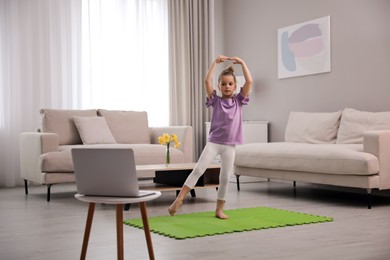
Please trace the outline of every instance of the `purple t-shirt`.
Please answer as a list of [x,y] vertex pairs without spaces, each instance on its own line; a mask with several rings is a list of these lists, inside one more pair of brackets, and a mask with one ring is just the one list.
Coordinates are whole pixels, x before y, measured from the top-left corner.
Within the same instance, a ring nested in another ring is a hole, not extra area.
[[215,90],[211,97],[206,97],[206,106],[208,107],[212,106],[213,110],[208,141],[213,143],[233,145],[234,144],[243,144],[242,127],[242,106],[248,104],[250,98],[246,97],[247,98],[243,97],[241,93],[235,95],[231,98],[223,98],[217,95]]

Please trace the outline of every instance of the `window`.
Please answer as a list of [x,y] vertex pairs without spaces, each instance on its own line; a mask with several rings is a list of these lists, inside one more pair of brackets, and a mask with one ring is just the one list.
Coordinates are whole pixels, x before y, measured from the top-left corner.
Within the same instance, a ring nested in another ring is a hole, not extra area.
[[168,32],[167,0],[110,0],[92,1],[84,0],[82,4],[82,81],[81,104],[82,108],[96,108],[144,111],[148,112],[149,126],[164,126],[169,124]]

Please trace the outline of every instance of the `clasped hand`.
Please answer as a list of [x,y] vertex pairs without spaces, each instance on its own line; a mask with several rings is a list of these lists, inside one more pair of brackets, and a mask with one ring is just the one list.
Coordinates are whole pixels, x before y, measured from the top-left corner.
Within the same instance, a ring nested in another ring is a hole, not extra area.
[[243,60],[241,58],[237,57],[230,57],[222,55],[219,55],[216,60],[217,65],[219,63],[220,63],[230,60],[234,61],[233,62],[233,64],[242,64],[243,62]]

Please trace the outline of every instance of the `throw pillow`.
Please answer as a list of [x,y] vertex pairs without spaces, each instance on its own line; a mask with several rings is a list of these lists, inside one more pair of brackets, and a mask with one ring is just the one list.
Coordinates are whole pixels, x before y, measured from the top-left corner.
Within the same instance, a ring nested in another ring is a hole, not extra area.
[[369,112],[354,110],[356,109],[346,108],[342,113],[341,121],[340,122],[340,126],[337,137],[337,143],[349,144],[358,143],[363,143],[363,136],[364,132],[371,130],[390,130],[390,112]]
[[110,130],[106,121],[103,117],[74,117],[74,122],[77,128],[84,145],[85,144],[112,144],[117,143],[113,136]]
[[111,131],[117,143],[129,144],[146,143],[150,143],[150,133],[147,116],[147,112],[129,111],[108,110],[98,109],[98,115],[103,116],[106,120]]
[[66,145],[81,144],[82,142],[76,127],[73,121],[73,116],[86,116],[90,117],[94,116],[97,117],[97,112],[95,109],[85,110],[75,110],[53,109],[41,109],[40,112],[42,116],[42,132],[47,133],[54,133],[58,134],[59,141],[59,145]]
[[335,143],[341,114],[341,110],[337,112],[323,113],[295,112],[291,112],[288,121],[285,134],[285,140],[288,142],[313,143]]

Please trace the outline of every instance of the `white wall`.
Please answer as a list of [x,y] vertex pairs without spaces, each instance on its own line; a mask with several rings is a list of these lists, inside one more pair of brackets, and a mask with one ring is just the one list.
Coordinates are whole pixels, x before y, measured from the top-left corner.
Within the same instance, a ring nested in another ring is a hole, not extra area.
[[[329,0],[325,1],[315,0],[216,0],[216,46],[215,54],[221,53],[231,56],[241,56],[247,63],[254,79],[254,90],[251,96],[251,103],[244,111],[244,120],[270,120],[270,141],[283,141],[285,128],[290,111],[329,112],[340,110],[346,107],[369,111],[379,111],[390,110],[390,86],[389,82],[390,70],[390,0]],[[277,29],[283,27],[325,16],[331,17],[331,72],[327,73],[279,80],[277,76]]]

